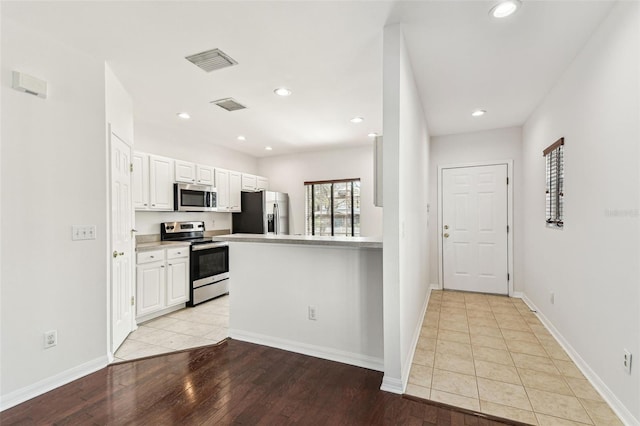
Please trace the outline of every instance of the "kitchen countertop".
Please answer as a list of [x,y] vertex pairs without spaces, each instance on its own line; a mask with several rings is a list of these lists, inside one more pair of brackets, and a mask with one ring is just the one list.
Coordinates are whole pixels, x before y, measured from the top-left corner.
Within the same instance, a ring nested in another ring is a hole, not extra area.
[[153,241],[155,242],[142,243],[136,244],[136,251],[139,252],[154,250],[166,248],[171,247],[190,247],[190,242],[170,241]]
[[382,249],[382,237],[376,237],[317,236],[297,235],[277,235],[255,234],[229,234],[212,237],[214,241],[241,242],[261,243],[282,244],[312,245],[319,246],[349,247],[358,248],[371,248]]

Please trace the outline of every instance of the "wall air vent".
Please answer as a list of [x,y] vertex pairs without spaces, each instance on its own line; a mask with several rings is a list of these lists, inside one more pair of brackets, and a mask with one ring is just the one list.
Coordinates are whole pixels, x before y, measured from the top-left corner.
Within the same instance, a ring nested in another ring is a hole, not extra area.
[[205,71],[209,72],[230,66],[237,65],[237,62],[219,49],[214,49],[185,57],[186,59]]
[[242,105],[232,98],[226,98],[224,99],[216,100],[210,102],[228,111],[234,111],[244,109],[247,107],[243,105]]

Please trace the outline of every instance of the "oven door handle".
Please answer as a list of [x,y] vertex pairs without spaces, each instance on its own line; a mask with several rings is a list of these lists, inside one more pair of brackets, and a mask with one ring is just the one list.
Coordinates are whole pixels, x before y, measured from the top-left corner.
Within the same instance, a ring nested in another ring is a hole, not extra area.
[[212,242],[214,243],[210,243],[202,244],[192,245],[192,251],[197,251],[214,248],[226,247],[228,246],[228,242]]

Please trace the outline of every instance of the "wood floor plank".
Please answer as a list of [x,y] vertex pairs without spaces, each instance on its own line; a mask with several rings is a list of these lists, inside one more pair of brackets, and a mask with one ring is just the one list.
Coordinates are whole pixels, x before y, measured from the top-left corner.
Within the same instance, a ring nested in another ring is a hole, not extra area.
[[0,413],[0,425],[122,425],[126,424],[183,425],[238,424],[255,425],[461,425],[516,424],[431,402],[379,391],[383,373],[266,347],[228,339],[220,344],[113,365]]

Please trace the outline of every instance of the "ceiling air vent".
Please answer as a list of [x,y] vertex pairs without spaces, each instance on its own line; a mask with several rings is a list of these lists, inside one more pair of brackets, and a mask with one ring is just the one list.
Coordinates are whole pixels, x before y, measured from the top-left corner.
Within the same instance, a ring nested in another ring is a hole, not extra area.
[[210,102],[228,111],[234,111],[244,109],[247,107],[243,105],[242,105],[232,98],[226,98],[224,99],[216,100]]
[[237,62],[219,49],[213,49],[186,57],[186,59],[205,71],[209,72],[237,64]]

